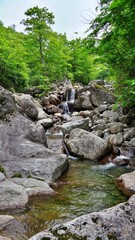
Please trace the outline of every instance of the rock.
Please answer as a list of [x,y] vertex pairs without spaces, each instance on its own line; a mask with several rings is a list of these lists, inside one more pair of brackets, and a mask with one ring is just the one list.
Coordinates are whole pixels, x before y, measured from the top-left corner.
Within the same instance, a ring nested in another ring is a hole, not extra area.
[[129,143],[132,147],[135,147],[135,138],[132,138]]
[[49,96],[49,103],[56,106],[61,103],[60,102],[60,101],[56,95],[52,94]]
[[38,110],[34,103],[33,99],[30,95],[24,94],[19,94],[21,95],[14,94],[14,98],[17,105],[18,104],[21,109],[21,112],[25,113],[30,119],[35,120],[37,119],[38,115]]
[[48,230],[42,232],[30,238],[29,240],[38,240],[49,239],[53,240],[66,239],[71,239],[75,240],[78,239],[96,240],[100,239],[107,240],[111,239],[124,240],[133,240],[134,238],[135,226],[135,195],[133,195],[129,200],[128,202],[124,203],[122,203],[114,207],[105,210],[100,212],[96,212],[84,215],[77,218],[71,221],[53,227]]
[[135,127],[130,128],[126,129],[125,133],[124,134],[124,138],[125,140],[129,140],[129,141],[133,138],[135,137]]
[[60,128],[62,130],[64,135],[69,134],[71,131],[72,130],[76,128],[80,129],[89,130],[89,118],[85,118],[79,117],[80,118],[76,117],[78,118],[72,118],[71,121],[69,121],[61,125]]
[[104,86],[105,83],[104,80],[100,79],[98,79],[90,81],[88,85],[91,86],[95,84],[97,84],[103,86]]
[[92,111],[86,110],[84,111],[80,111],[78,114],[78,115],[84,117],[82,118],[90,117],[90,119],[93,115]]
[[56,154],[50,150],[45,147],[46,142],[46,138],[44,129],[41,125],[38,127],[32,122],[21,115],[18,114],[9,118],[8,122],[3,122],[0,126],[0,134],[1,138],[0,145],[0,163],[4,169],[7,177],[11,177],[15,175],[13,174],[19,173],[22,177],[26,177],[31,176],[40,178],[49,181],[47,182],[55,181],[62,173],[66,169],[67,165],[67,156],[60,155]]
[[96,160],[100,158],[101,156],[105,155],[108,151],[108,143],[104,140],[97,136],[92,133],[86,131],[81,129],[77,129],[72,130],[66,143],[67,147],[71,153],[79,157],[86,159],[92,160]]
[[5,180],[6,179],[5,175],[1,172],[0,173],[0,182]]
[[6,114],[10,114],[14,112],[15,110],[15,105],[12,93],[8,91],[2,87],[0,85],[0,118],[3,118]]
[[102,113],[108,109],[108,105],[106,104],[101,104],[98,108],[99,112]]
[[12,181],[17,184],[23,186],[28,194],[29,197],[40,196],[46,196],[50,195],[51,196],[55,195],[55,191],[44,181],[39,180],[30,178],[12,178]]
[[129,164],[130,158],[122,155],[118,156],[112,160],[113,163],[118,165],[121,166],[127,166]]
[[117,146],[121,146],[121,145],[123,142],[123,137],[122,133],[118,132],[120,133],[110,135],[110,139],[109,140],[111,144]]
[[24,187],[16,184],[9,180],[5,180],[5,181],[0,182],[0,187],[1,191],[0,198],[0,210],[4,210],[15,209],[19,208],[20,209],[25,207],[28,202],[28,195],[25,190],[24,192]]
[[[124,125],[123,124],[119,122],[115,122],[115,123],[110,124],[110,128],[109,129],[112,134],[117,134],[115,133],[122,132],[124,129]],[[108,126],[109,126],[109,125],[108,124]]]
[[135,171],[134,171],[130,173],[123,174],[116,180],[116,184],[117,186],[125,195],[130,196],[134,194],[135,192]]
[[39,120],[36,125],[38,126],[41,125],[45,128],[48,128],[53,125],[53,120],[51,118],[47,118],[45,119]]
[[75,112],[77,109],[77,111],[84,110],[89,110],[93,109],[93,107],[90,100],[90,91],[88,94],[86,91],[84,95],[83,93],[79,95],[77,99],[76,98],[74,104],[74,108]]
[[100,113],[100,118],[104,118],[109,120],[109,122],[112,122],[110,123],[117,121],[118,121],[119,117],[119,113],[115,111],[111,110],[108,110],[104,111],[101,115]]
[[10,239],[17,240],[26,240],[29,238],[26,235],[26,231],[20,222],[13,217],[9,215],[0,215],[0,231],[1,235],[2,235],[4,236],[0,236],[0,240],[12,240]]
[[114,95],[111,94],[106,91],[99,89],[94,88],[96,87],[91,87],[90,90],[90,94],[91,92],[90,97],[91,103],[95,106],[99,107],[101,105],[105,103],[103,102],[107,102],[108,104],[112,104],[115,102],[115,98]]

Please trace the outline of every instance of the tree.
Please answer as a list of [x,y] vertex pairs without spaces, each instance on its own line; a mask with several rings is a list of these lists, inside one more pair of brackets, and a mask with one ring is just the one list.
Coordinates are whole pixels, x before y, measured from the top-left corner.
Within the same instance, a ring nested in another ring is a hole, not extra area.
[[9,88],[13,88],[18,91],[22,91],[25,87],[27,87],[28,82],[29,70],[28,66],[25,60],[26,60],[26,51],[23,44],[22,34],[16,32],[11,28],[10,27],[6,28],[1,24],[0,25],[0,35],[1,33],[0,42],[0,73],[1,71],[0,77],[0,81],[2,86]]
[[47,8],[46,7],[42,8],[40,8],[37,6],[32,8],[31,8],[26,11],[25,14],[28,17],[25,19],[23,19],[21,23],[23,23],[27,32],[32,34],[35,39],[37,43],[39,48],[40,58],[44,71],[45,69],[45,51],[48,44],[48,37],[50,33],[51,31],[52,33],[51,26],[53,23],[54,25],[54,17],[53,13],[49,12]]
[[90,23],[90,31],[93,31],[90,35],[94,36],[97,42],[98,50],[99,54],[103,57],[113,70],[116,76],[115,87],[116,92],[122,105],[126,106],[127,105],[135,105],[135,40],[135,27],[134,29],[135,23],[135,0],[100,0],[100,12],[96,18]]

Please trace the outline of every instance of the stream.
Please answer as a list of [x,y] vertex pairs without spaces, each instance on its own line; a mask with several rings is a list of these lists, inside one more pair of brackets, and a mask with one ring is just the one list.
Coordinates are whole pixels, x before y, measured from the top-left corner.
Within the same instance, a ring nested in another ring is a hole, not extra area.
[[22,213],[18,213],[14,214],[17,219],[22,222],[27,232],[28,238],[43,230],[59,223],[62,223],[73,219],[78,216],[96,211],[99,211],[109,207],[111,207],[119,203],[126,201],[127,199],[115,186],[114,182],[117,177],[126,172],[130,172],[132,170],[127,167],[120,167],[116,166],[111,163],[104,165],[86,160],[79,160],[71,159],[69,165],[69,170],[65,173],[63,175],[60,180],[57,181],[53,188],[58,192],[57,196],[53,197],[43,198],[39,198],[35,200],[30,202],[28,209]]

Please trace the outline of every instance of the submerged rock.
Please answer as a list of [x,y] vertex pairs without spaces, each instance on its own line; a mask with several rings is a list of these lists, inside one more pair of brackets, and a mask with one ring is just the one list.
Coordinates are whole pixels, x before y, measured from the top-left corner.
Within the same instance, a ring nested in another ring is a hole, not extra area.
[[96,212],[81,216],[69,222],[59,225],[53,227],[48,230],[42,232],[30,238],[29,240],[44,240],[42,239],[58,240],[62,239],[69,240],[69,239],[76,240],[83,240],[81,239],[94,240],[100,239],[107,240],[111,239],[124,240],[134,240],[135,224],[135,195],[133,195],[129,200],[128,202],[122,203],[114,207],[105,210],[100,212]]

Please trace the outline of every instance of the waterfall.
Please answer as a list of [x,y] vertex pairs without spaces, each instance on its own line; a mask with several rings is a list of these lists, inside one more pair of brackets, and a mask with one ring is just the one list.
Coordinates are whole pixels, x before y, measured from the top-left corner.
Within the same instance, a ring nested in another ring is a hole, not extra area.
[[66,93],[65,101],[60,103],[59,106],[60,109],[62,109],[63,113],[69,115],[73,112],[73,108],[75,97],[75,89],[73,88],[71,88],[67,90]]
[[67,91],[66,96],[66,100],[67,102],[71,102],[74,103],[75,97],[75,90],[76,89],[72,88],[68,90]]

